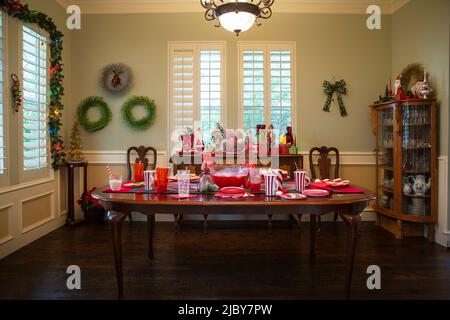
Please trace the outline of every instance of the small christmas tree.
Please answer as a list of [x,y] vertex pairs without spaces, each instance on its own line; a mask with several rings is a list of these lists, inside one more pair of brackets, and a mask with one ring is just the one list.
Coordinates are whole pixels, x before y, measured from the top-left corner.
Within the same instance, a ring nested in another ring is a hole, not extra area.
[[68,156],[69,161],[82,161],[86,159],[83,156],[82,147],[82,143],[80,134],[80,130],[79,123],[75,122],[71,132],[70,149]]

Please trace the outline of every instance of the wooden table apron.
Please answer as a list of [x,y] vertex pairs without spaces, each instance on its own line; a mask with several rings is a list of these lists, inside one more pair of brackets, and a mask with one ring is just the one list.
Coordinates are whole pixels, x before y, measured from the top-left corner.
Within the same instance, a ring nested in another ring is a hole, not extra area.
[[218,198],[213,195],[198,195],[195,199],[183,200],[176,200],[165,194],[134,194],[104,193],[96,190],[92,195],[100,201],[108,211],[108,218],[111,228],[119,300],[123,298],[122,242],[121,237],[121,226],[126,217],[132,212],[139,212],[147,216],[148,226],[149,258],[153,260],[153,237],[155,222],[155,214],[219,214],[224,215],[228,214],[241,215],[249,214],[276,215],[282,215],[309,214],[311,219],[310,229],[311,235],[310,256],[313,260],[315,256],[316,222],[316,217],[331,212],[337,212],[346,223],[348,232],[347,247],[347,267],[345,281],[345,297],[350,299],[350,291],[359,223],[361,219],[361,213],[371,200],[375,199],[374,195],[368,191],[363,194],[335,194],[325,198],[309,198],[305,200],[294,201],[280,200],[262,195],[240,200]]

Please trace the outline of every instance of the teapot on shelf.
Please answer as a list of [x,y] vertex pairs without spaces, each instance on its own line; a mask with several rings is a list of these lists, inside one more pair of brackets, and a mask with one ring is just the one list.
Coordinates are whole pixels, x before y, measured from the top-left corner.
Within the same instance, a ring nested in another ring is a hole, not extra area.
[[418,195],[425,195],[431,187],[431,178],[428,179],[427,183],[426,178],[424,175],[418,175],[414,177],[409,175],[408,179],[408,182],[410,182],[412,186],[413,191]]

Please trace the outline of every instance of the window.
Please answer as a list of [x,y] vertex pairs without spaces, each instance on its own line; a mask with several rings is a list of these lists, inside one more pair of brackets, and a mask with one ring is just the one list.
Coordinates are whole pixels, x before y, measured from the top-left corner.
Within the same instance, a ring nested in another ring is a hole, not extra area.
[[239,42],[239,70],[240,86],[239,90],[240,98],[240,125],[244,130],[251,129],[256,129],[257,124],[272,124],[278,135],[284,134],[286,126],[295,126],[295,96],[294,92],[295,84],[295,42]]
[[6,115],[6,107],[4,93],[4,73],[5,68],[4,63],[4,30],[3,28],[4,24],[3,17],[3,13],[4,12],[0,11],[0,185],[4,183],[7,175],[6,170]]
[[224,50],[225,44],[221,42],[171,42],[169,45],[170,63],[169,86],[169,103],[170,107],[169,118],[169,128],[171,135],[175,130],[183,131],[188,127],[194,129],[194,122],[198,121],[202,132],[203,139],[206,143],[210,141],[211,136],[211,132],[214,128],[216,123],[220,122],[224,125],[225,116],[224,115],[224,92],[223,88],[225,84],[224,59]]
[[32,172],[48,168],[48,150],[47,146],[48,142],[47,129],[47,40],[45,36],[40,34],[23,25],[22,36],[22,40],[23,96],[22,128],[23,154],[23,170],[26,172]]

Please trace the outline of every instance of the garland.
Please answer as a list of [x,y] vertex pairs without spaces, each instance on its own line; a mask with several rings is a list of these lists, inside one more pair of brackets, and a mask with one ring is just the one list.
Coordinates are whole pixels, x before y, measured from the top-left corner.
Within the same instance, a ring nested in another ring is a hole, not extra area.
[[[112,116],[110,109],[105,101],[100,97],[95,96],[91,96],[83,100],[79,105],[77,111],[78,120],[81,126],[87,131],[92,133],[100,130],[104,128],[108,125],[111,120]],[[92,108],[98,108],[101,114],[100,118],[96,121],[90,121],[87,117],[88,111]]]
[[330,112],[330,107],[332,99],[333,101],[333,96],[336,91],[337,97],[337,98],[340,109],[341,116],[344,117],[348,115],[346,109],[345,105],[342,98],[342,95],[346,95],[347,92],[346,87],[346,82],[343,80],[337,81],[334,85],[327,81],[323,81],[323,86],[325,95],[327,95],[327,99],[323,109],[326,112]]
[[20,82],[18,76],[15,74],[11,74],[12,86],[13,106],[15,113],[19,112],[21,107],[22,107],[22,94],[20,86]]
[[412,88],[411,87],[415,85],[417,81],[422,81],[424,77],[424,68],[422,64],[416,63],[415,63],[407,65],[402,71],[401,74],[401,79],[402,85],[406,93],[408,91]]
[[[150,127],[153,123],[156,117],[156,106],[155,102],[147,97],[141,96],[133,96],[126,101],[122,107],[122,115],[126,123],[132,128],[138,130],[144,130]],[[132,110],[137,106],[143,106],[146,112],[146,116],[138,120],[133,116]]]
[[37,24],[41,28],[48,32],[50,39],[50,97],[48,123],[50,139],[52,162],[52,167],[55,171],[62,167],[65,163],[64,143],[60,132],[62,125],[61,118],[64,107],[61,102],[61,98],[64,94],[63,79],[62,56],[63,44],[62,40],[63,34],[58,30],[56,25],[51,18],[41,12],[29,9],[28,5],[21,4],[19,0],[0,0],[0,9],[11,16],[27,23]]

